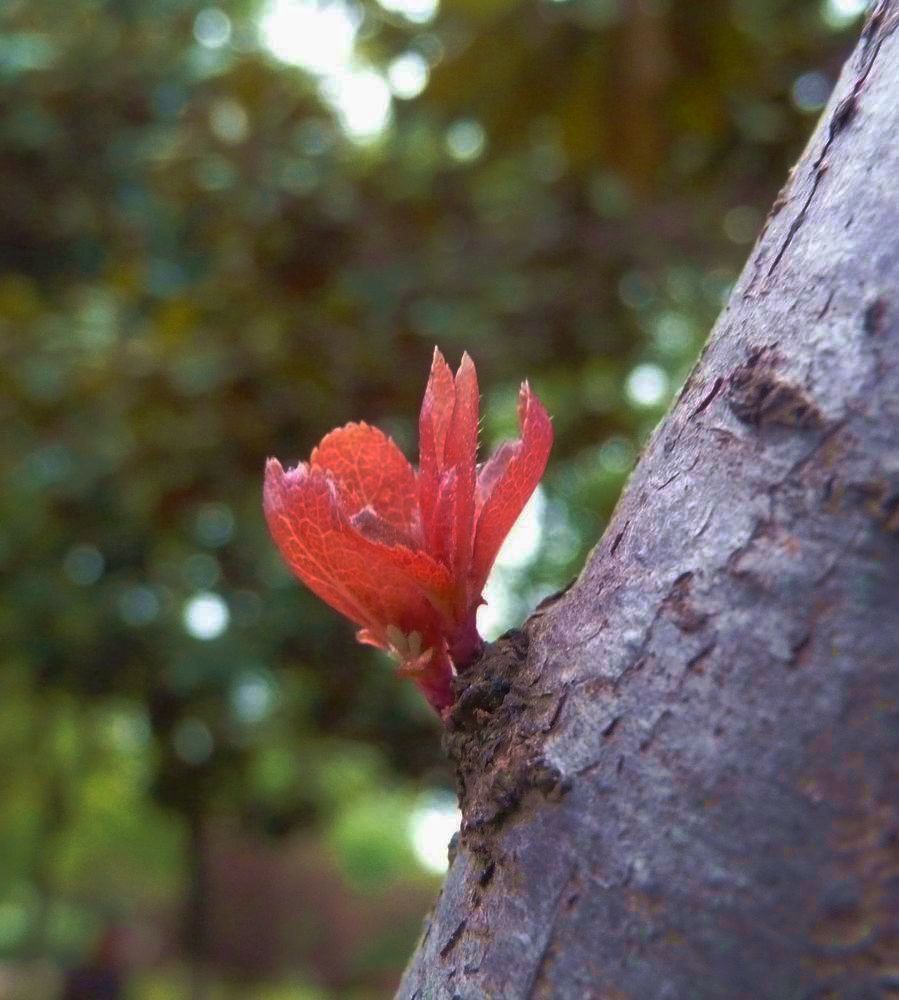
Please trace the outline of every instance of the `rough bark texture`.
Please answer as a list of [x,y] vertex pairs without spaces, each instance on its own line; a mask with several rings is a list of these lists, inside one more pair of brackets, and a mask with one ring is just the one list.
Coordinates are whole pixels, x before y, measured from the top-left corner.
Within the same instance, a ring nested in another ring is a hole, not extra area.
[[899,0],[889,0],[873,12],[809,148],[785,188],[696,369],[642,457],[607,531],[575,586],[537,611],[522,631],[495,645],[463,679],[445,743],[458,768],[464,822],[455,860],[398,995],[405,998],[727,998],[899,998],[899,30]]

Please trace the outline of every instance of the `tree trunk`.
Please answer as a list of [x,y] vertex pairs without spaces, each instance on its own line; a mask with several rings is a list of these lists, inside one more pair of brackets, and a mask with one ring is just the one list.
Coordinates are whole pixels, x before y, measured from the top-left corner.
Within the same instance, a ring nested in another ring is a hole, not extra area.
[[632,998],[636,1000],[899,997],[899,31],[899,0],[887,0],[873,12],[819,127],[780,198],[696,369],[646,449],[604,537],[574,587],[538,609],[522,631],[493,646],[463,678],[445,741],[458,771],[464,828],[447,880],[398,994],[405,998]]

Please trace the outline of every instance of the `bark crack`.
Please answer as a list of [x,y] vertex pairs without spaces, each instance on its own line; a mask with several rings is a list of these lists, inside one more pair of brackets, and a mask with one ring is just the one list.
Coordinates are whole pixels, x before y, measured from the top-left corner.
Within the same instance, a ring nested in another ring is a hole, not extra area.
[[[822,180],[828,169],[826,158],[837,136],[848,127],[858,111],[860,94],[877,58],[884,40],[896,28],[897,16],[893,14],[891,22],[878,32],[886,15],[887,3],[883,3],[873,14],[865,30],[866,43],[862,53],[864,65],[856,80],[850,93],[842,99],[835,109],[829,125],[827,137],[819,155],[812,166],[812,186],[795,218],[791,223],[785,238],[768,269],[766,277],[771,278],[803,223]],[[869,53],[870,40],[877,32],[877,39]]]
[[563,902],[577,876],[577,865],[573,863],[556,896],[551,910],[552,914],[545,939],[537,960],[533,975],[524,995],[524,1000],[532,1000],[541,984],[553,957],[553,948],[557,935],[557,930],[563,909]]

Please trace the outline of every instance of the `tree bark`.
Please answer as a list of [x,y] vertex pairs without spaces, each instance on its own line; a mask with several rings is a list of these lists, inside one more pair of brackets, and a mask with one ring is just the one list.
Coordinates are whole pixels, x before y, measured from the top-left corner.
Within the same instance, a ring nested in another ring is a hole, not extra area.
[[404,998],[604,998],[610,1000],[865,998],[899,996],[899,31],[899,0],[886,0],[874,9],[816,133],[782,193],[696,368],[645,452],[600,544],[573,587],[537,610],[522,631],[499,642],[461,679],[445,742],[458,770],[464,824],[451,870],[397,995]]

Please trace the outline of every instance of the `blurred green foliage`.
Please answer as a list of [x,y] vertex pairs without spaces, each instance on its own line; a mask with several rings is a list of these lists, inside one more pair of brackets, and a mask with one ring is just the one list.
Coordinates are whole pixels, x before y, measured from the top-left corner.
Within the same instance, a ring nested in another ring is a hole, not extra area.
[[[349,71],[308,69],[335,38],[304,40],[310,21],[273,20],[276,0],[6,0],[0,12],[0,413],[2,417],[0,742],[8,774],[0,825],[0,954],[71,953],[107,915],[172,900],[184,880],[190,824],[226,819],[271,836],[312,829],[358,891],[417,876],[402,829],[419,789],[450,782],[440,756],[438,727],[410,685],[398,682],[377,655],[354,644],[350,627],[293,582],[277,557],[260,516],[261,467],[268,453],[295,463],[331,428],[353,418],[381,424],[413,455],[418,404],[435,341],[455,363],[464,348],[476,357],[483,390],[485,447],[514,432],[516,383],[529,376],[554,416],[558,442],[545,485],[543,531],[533,561],[503,575],[511,617],[572,577],[601,531],[640,446],[689,368],[837,73],[860,7],[848,0],[446,0],[432,18],[426,3],[296,4],[315,13],[336,9],[353,28],[357,108],[347,101]],[[385,101],[383,73],[397,91],[382,129],[364,140],[349,134],[355,115]],[[283,61],[300,44],[307,68]],[[389,955],[402,962],[406,935]]]

